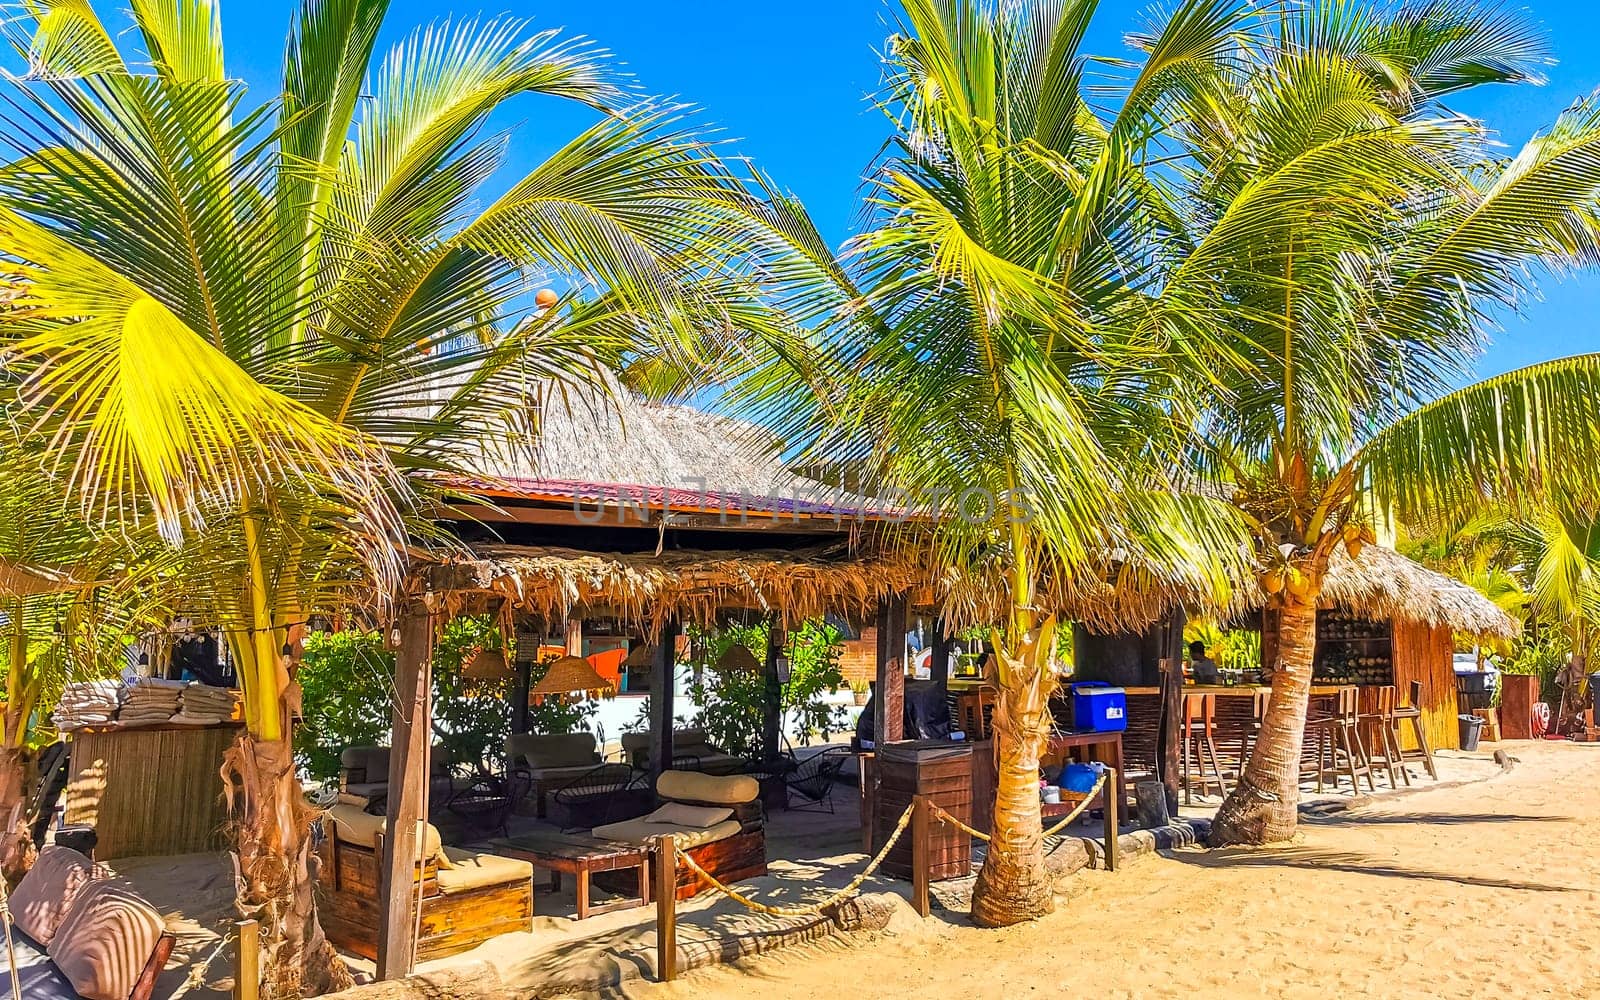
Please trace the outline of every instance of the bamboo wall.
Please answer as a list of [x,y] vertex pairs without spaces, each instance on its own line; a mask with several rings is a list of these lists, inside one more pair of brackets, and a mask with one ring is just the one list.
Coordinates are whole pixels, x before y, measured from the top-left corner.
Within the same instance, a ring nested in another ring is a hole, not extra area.
[[64,823],[94,825],[97,834],[96,857],[103,859],[143,855],[170,855],[222,850],[225,819],[220,774],[223,754],[240,732],[237,726],[183,727],[179,726],[118,730],[81,730],[73,736],[70,748],[70,776],[65,795]]
[[[1393,625],[1393,665],[1398,698],[1402,702],[1407,701],[1410,681],[1422,682],[1421,704],[1426,731],[1433,750],[1459,748],[1457,693],[1453,662],[1454,643],[1451,631],[1448,627],[1433,628],[1420,624],[1395,621]],[[1412,748],[1410,724],[1401,726],[1402,746]]]

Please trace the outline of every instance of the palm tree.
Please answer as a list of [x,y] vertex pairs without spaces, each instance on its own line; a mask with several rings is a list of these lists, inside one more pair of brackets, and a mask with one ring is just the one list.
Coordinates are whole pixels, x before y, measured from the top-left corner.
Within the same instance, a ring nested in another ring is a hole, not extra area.
[[1600,355],[1546,363],[1450,391],[1467,377],[1496,309],[1516,306],[1540,271],[1600,260],[1600,107],[1581,101],[1513,157],[1498,154],[1484,125],[1448,110],[1443,101],[1476,85],[1531,81],[1545,56],[1536,32],[1520,15],[1447,0],[1397,6],[1319,0],[1245,10],[1233,48],[1191,65],[1160,143],[1169,159],[1155,173],[1171,195],[1178,258],[1151,308],[1164,320],[1203,328],[1207,363],[1190,378],[1202,411],[1199,449],[1255,532],[1260,579],[1279,618],[1280,646],[1270,705],[1254,755],[1213,823],[1213,843],[1257,843],[1287,838],[1294,830],[1301,740],[1312,678],[1316,610],[1329,560],[1341,544],[1357,556],[1379,515],[1405,522],[1464,516],[1510,494],[1576,497],[1589,487],[1600,451]]
[[[1052,883],[1044,867],[1038,781],[1056,679],[1053,613],[1105,595],[1122,578],[1190,593],[1214,593],[1244,542],[1230,513],[1198,493],[1180,491],[1188,407],[1161,377],[1174,346],[1149,336],[1144,319],[1168,227],[1163,200],[1133,157],[1165,92],[1212,40],[1205,26],[1181,18],[1127,89],[1120,114],[1102,121],[1085,101],[1083,39],[1095,2],[986,4],[972,0],[905,0],[903,27],[889,40],[883,106],[897,127],[889,148],[871,172],[867,226],[837,261],[797,214],[778,227],[813,264],[795,309],[819,330],[818,350],[746,381],[729,398],[794,444],[799,459],[926,516],[905,542],[933,546],[936,562],[991,582],[1002,598],[974,615],[1000,625],[994,635],[998,777],[992,839],[975,887],[971,915],[981,925],[998,926],[1036,917],[1052,907]],[[810,394],[793,389],[796,374],[813,389]]]
[[[350,981],[319,928],[311,892],[309,812],[293,772],[290,735],[298,638],[310,613],[360,606],[380,612],[400,599],[408,545],[431,538],[425,504],[439,492],[408,473],[448,470],[497,426],[524,433],[537,414],[539,386],[594,379],[609,366],[659,380],[649,361],[665,358],[674,373],[703,373],[735,338],[786,337],[786,320],[760,305],[765,211],[676,109],[645,101],[615,83],[600,49],[509,19],[445,21],[415,30],[383,57],[373,55],[387,0],[303,0],[288,33],[282,92],[254,107],[224,69],[219,10],[212,0],[134,3],[135,62],[85,3],[41,0],[10,26],[31,70],[11,91],[4,135],[15,156],[0,171],[0,255],[14,262],[15,307],[0,328],[19,411],[93,524],[154,523],[183,556],[186,573],[171,585],[189,614],[223,628],[244,689],[246,732],[228,757],[236,787],[242,912],[263,917],[267,995],[316,994]],[[525,93],[560,97],[593,107],[598,121],[522,177],[499,177],[510,137],[489,125],[492,112]],[[569,287],[561,301],[533,311],[533,291],[548,282]]]
[[4,645],[4,705],[0,717],[0,872],[14,879],[29,867],[32,845],[27,797],[36,751],[56,739],[50,716],[65,683],[115,673],[125,635],[153,612],[148,603],[156,594],[150,574],[162,570],[161,559],[138,560],[139,551],[149,545],[124,538],[110,539],[92,532],[55,482],[36,464],[37,451],[12,440],[0,460],[0,640]]

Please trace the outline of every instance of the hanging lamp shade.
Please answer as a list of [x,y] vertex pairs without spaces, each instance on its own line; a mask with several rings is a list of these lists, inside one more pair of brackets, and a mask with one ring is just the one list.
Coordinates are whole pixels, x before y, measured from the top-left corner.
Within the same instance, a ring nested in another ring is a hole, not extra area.
[[574,656],[566,655],[552,661],[545,674],[529,691],[530,698],[542,698],[548,696],[587,692],[601,693],[613,687],[612,682],[599,674],[588,660]]
[[655,658],[656,651],[655,647],[641,642],[633,647],[622,662],[623,666],[631,668],[642,668],[652,666]]
[[753,673],[761,671],[762,665],[748,648],[741,644],[733,644],[719,656],[715,663],[715,667],[719,672],[728,673]]
[[467,679],[483,681],[495,681],[511,679],[514,672],[505,658],[504,651],[498,648],[480,648],[476,654],[463,666],[462,673]]

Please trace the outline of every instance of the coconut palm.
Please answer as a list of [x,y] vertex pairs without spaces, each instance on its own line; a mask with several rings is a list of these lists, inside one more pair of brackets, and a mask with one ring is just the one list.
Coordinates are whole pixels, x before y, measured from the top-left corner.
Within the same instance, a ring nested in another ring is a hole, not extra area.
[[0,458],[0,640],[4,645],[4,708],[0,715],[0,871],[13,878],[25,871],[32,847],[27,797],[36,752],[57,738],[50,717],[65,683],[116,673],[127,633],[140,622],[149,620],[155,609],[147,603],[159,594],[151,575],[164,567],[161,559],[140,560],[150,543],[101,536],[91,531],[59,486],[37,465],[36,452],[13,440]]
[[[191,616],[223,628],[244,689],[246,732],[231,752],[243,912],[264,918],[267,995],[313,994],[349,982],[316,922],[310,877],[309,812],[292,771],[295,640],[309,614],[360,605],[379,611],[398,598],[408,544],[430,537],[423,504],[435,492],[411,473],[447,470],[495,426],[524,432],[539,410],[535,387],[585,379],[612,365],[659,383],[651,359],[666,359],[676,378],[715,363],[732,336],[784,336],[784,321],[760,306],[753,267],[765,246],[759,206],[676,109],[646,102],[616,84],[601,50],[510,19],[443,21],[416,30],[375,58],[386,0],[303,0],[288,32],[282,92],[255,106],[224,69],[219,10],[213,0],[135,0],[131,35],[113,36],[85,2],[36,0],[9,26],[30,70],[10,88],[4,135],[13,157],[0,171],[0,256],[14,263],[15,307],[0,328],[20,415],[93,524],[155,524],[182,555],[186,574],[172,583]],[[598,121],[521,177],[500,177],[510,136],[488,125],[494,110],[525,93],[563,98],[593,107]],[[545,282],[569,289],[558,301],[530,301]]]
[[1171,321],[1201,326],[1216,353],[1190,376],[1206,463],[1225,483],[1256,534],[1260,579],[1279,621],[1280,641],[1270,704],[1253,757],[1215,819],[1213,843],[1255,843],[1286,838],[1294,831],[1301,741],[1312,676],[1316,611],[1329,559],[1341,544],[1353,555],[1373,540],[1376,515],[1407,522],[1466,516],[1509,495],[1580,496],[1590,487],[1600,449],[1600,356],[1582,356],[1534,366],[1459,389],[1498,309],[1517,306],[1541,272],[1593,263],[1600,248],[1600,107],[1581,101],[1512,157],[1499,153],[1484,125],[1448,110],[1444,100],[1476,85],[1535,80],[1545,49],[1523,15],[1447,0],[1397,6],[1325,1],[1261,8],[1233,50],[1192,65],[1160,144],[1170,159],[1157,172],[1171,196],[1178,256],[1151,309]]
[[980,623],[999,622],[995,643],[997,790],[991,842],[974,891],[972,917],[983,926],[1014,923],[1049,911],[1053,887],[1044,866],[1038,782],[1056,679],[1053,613],[1114,592],[1118,581],[1192,593],[1213,593],[1244,540],[1229,512],[1179,487],[1190,409],[1162,376],[1181,337],[1152,334],[1145,316],[1169,227],[1163,198],[1134,157],[1167,90],[1185,79],[1184,64],[1227,43],[1227,31],[1189,16],[1177,18],[1122,98],[1122,112],[1102,120],[1085,101],[1083,39],[1095,3],[981,3],[970,0],[906,0],[901,30],[889,40],[883,104],[897,131],[871,175],[866,229],[835,262],[797,216],[779,227],[815,266],[796,307],[821,333],[816,354],[782,361],[816,391],[796,393],[778,370],[747,381],[730,397],[833,476],[925,515],[903,537],[908,544],[933,546],[936,562],[992,584],[1002,599],[967,609]]

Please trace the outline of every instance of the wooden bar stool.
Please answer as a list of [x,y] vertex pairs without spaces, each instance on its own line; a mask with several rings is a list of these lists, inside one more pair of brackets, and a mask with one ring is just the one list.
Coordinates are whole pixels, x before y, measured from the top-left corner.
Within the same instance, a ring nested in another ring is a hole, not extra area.
[[1392,731],[1398,748],[1401,722],[1410,721],[1418,749],[1398,751],[1404,772],[1404,762],[1421,760],[1430,778],[1437,780],[1438,776],[1422,718],[1420,703],[1423,684],[1419,681],[1412,681],[1409,686],[1410,704],[1396,707],[1393,713]]
[[1325,774],[1329,770],[1333,731],[1336,725],[1336,703],[1329,695],[1313,695],[1308,705],[1301,754],[1300,777],[1302,781],[1311,778],[1315,778],[1315,789],[1319,793],[1324,790]]
[[1184,698],[1182,761],[1182,778],[1184,785],[1186,803],[1192,804],[1193,785],[1190,780],[1190,763],[1193,762],[1202,794],[1206,793],[1213,781],[1224,797],[1228,792],[1222,774],[1220,762],[1215,743],[1215,696],[1207,694],[1188,694]]
[[1369,766],[1384,768],[1392,789],[1398,787],[1396,769],[1409,787],[1411,783],[1400,754],[1394,719],[1398,692],[1393,685],[1365,689],[1364,697],[1367,702],[1358,718],[1360,730],[1367,752]]
[[1360,734],[1359,688],[1354,686],[1342,686],[1336,696],[1336,710],[1333,731],[1334,759],[1336,766],[1342,754],[1345,772],[1352,784],[1352,795],[1359,792],[1358,777],[1366,777],[1370,791],[1377,791],[1369,758]]

